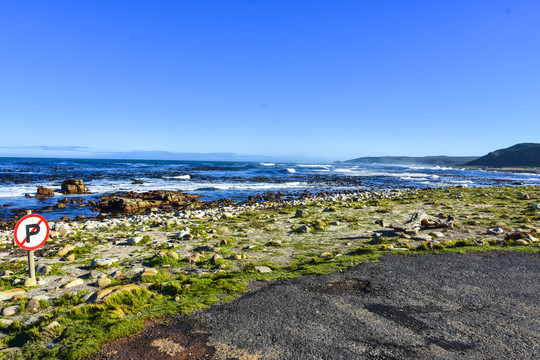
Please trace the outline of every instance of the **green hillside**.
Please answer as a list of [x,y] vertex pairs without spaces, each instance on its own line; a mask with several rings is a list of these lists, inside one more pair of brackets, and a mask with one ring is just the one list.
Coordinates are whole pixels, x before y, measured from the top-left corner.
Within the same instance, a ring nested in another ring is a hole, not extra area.
[[470,161],[464,165],[471,166],[505,167],[540,167],[540,144],[536,143],[521,143],[511,147],[494,151],[486,155],[475,160]]

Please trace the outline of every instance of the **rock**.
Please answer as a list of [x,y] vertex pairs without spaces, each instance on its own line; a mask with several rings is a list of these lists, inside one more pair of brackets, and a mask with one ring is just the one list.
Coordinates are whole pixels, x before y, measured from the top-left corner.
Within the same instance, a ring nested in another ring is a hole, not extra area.
[[45,275],[49,274],[52,270],[52,267],[47,265],[36,265],[36,272],[40,274]]
[[53,206],[55,207],[53,208],[58,209],[63,209],[67,208],[67,205],[63,203],[59,203]]
[[61,186],[61,192],[65,194],[84,194],[89,193],[89,191],[84,184],[83,180],[81,179],[67,179],[69,180],[64,180]]
[[100,288],[109,286],[112,282],[112,280],[106,277],[101,277],[103,278],[99,278],[96,282],[95,285]]
[[56,321],[52,321],[49,325],[46,326],[42,329],[48,332],[50,332],[56,328],[60,326],[60,323]]
[[222,256],[218,254],[214,254],[211,258],[210,261],[212,265],[215,265],[217,260],[220,259],[222,259]]
[[540,210],[540,204],[536,204],[534,205],[533,206],[533,210]]
[[24,286],[28,288],[29,287],[37,286],[37,282],[36,279],[32,278],[26,278],[24,282]]
[[38,186],[37,189],[37,195],[35,196],[42,197],[54,196],[54,190],[40,186]]
[[76,249],[75,248],[73,245],[69,244],[67,245],[66,245],[57,252],[57,255],[61,257],[63,257],[67,255],[70,252]]
[[311,229],[306,225],[302,225],[297,228],[296,228],[295,232],[300,233],[310,233],[311,231]]
[[76,258],[75,254],[71,253],[73,254],[69,254],[66,258],[67,261],[69,262],[73,262],[75,259]]
[[57,231],[59,236],[62,237],[66,237],[68,233],[69,229],[67,225],[61,225],[63,226],[59,227]]
[[12,305],[14,306],[10,306],[3,309],[2,314],[4,317],[8,317],[14,315],[21,307],[21,305]]
[[157,274],[158,273],[157,269],[151,268],[144,268],[140,274],[142,276],[153,276]]
[[444,233],[440,232],[432,232],[428,234],[434,238],[440,238],[444,237]]
[[4,326],[6,327],[11,325],[14,321],[9,319],[0,319],[0,325]]
[[39,299],[35,298],[33,298],[29,300],[26,306],[26,309],[31,312],[37,312],[40,308],[40,303]]
[[514,245],[529,245],[529,242],[526,240],[523,239],[519,239],[514,241]]
[[207,245],[205,246],[199,246],[194,249],[195,252],[202,252],[213,251],[214,249],[214,247]]
[[255,266],[255,269],[260,273],[271,273],[272,271],[272,269],[266,266]]
[[0,276],[0,277],[5,278],[3,277],[8,277],[14,275],[14,272],[10,270],[6,270],[4,271],[3,271],[1,275]]
[[331,252],[326,251],[326,252],[321,253],[319,256],[319,257],[324,258],[331,258],[333,256]]
[[20,288],[14,288],[16,289],[11,289],[0,292],[0,301],[9,300],[10,300],[16,295],[21,295],[26,293],[26,291],[24,289]]
[[83,285],[84,283],[84,281],[82,279],[78,278],[75,279],[67,283],[62,286],[64,288],[71,288],[77,286]]
[[184,261],[186,261],[190,263],[195,263],[199,261],[200,257],[199,253],[194,255],[189,257],[184,258]]
[[164,205],[172,205],[179,207],[197,206],[201,201],[197,195],[193,195],[185,194],[180,191],[173,191],[157,190],[138,194],[134,192],[122,193],[116,193],[101,197],[98,206],[102,211],[109,211],[132,212],[148,208],[155,208]]
[[113,279],[117,279],[121,278],[122,274],[122,272],[120,271],[116,271],[112,273],[111,276]]
[[493,228],[489,228],[487,231],[487,233],[492,235],[496,235],[504,233],[504,229],[503,229],[500,227],[497,227]]
[[431,241],[432,239],[433,238],[429,235],[425,234],[419,234],[421,235],[417,235],[412,238],[413,240],[422,241]]
[[104,274],[103,272],[96,270],[92,270],[87,274],[91,277],[94,278],[99,278],[103,276]]
[[97,259],[93,259],[91,265],[92,268],[101,267],[108,267],[112,266],[113,262],[111,260],[107,259],[95,258]]
[[127,242],[128,245],[135,245],[139,243],[142,239],[143,237],[141,236],[137,236],[139,237],[133,237],[128,239]]
[[220,218],[221,219],[223,220],[230,219],[234,216],[230,213],[226,212],[227,213],[223,213]]
[[308,215],[308,213],[306,211],[298,209],[299,210],[296,210],[294,217],[296,218],[300,218],[307,217]]
[[538,242],[539,240],[539,239],[535,237],[530,234],[527,234],[525,237],[525,239],[531,242]]
[[97,301],[123,293],[130,291],[141,289],[138,285],[134,284],[128,284],[126,285],[119,285],[111,287],[106,288],[97,292],[93,294],[88,298],[87,302]]

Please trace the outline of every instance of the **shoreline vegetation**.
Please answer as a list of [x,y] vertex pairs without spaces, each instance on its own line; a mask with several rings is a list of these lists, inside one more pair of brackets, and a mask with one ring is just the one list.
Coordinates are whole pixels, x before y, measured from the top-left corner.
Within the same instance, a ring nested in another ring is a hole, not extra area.
[[111,218],[51,222],[51,238],[36,254],[37,283],[27,280],[26,252],[14,246],[10,229],[0,232],[0,316],[0,358],[41,359],[81,359],[97,351],[103,343],[140,331],[145,321],[169,314],[188,314],[221,302],[232,301],[248,289],[250,282],[284,279],[310,274],[325,274],[345,269],[367,261],[376,261],[385,254],[418,255],[432,253],[504,250],[540,253],[540,186],[470,188],[459,186],[440,189],[369,191],[314,195],[300,199],[271,200],[240,205],[220,205],[202,210],[196,209],[165,213],[155,212]]

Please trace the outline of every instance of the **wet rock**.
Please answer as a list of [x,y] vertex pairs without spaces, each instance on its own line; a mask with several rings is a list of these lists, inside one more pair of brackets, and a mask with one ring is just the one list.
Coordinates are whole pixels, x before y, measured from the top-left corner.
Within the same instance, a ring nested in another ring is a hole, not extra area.
[[61,192],[65,194],[85,194],[89,193],[89,191],[84,184],[83,180],[81,179],[67,179],[69,180],[64,180],[61,186]]
[[45,197],[54,196],[54,190],[42,186],[38,186],[37,189],[37,197]]

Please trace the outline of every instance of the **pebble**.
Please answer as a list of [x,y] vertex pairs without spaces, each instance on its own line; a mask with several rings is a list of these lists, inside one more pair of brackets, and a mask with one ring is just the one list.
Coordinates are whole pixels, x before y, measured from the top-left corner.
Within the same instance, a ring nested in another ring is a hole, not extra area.
[[33,299],[29,300],[26,306],[26,309],[31,312],[37,312],[40,308],[40,302],[38,298],[31,298]]
[[2,315],[5,317],[8,317],[14,315],[21,307],[21,305],[15,305],[4,308],[2,311]]
[[153,276],[157,274],[157,269],[151,268],[147,268],[143,269],[140,275],[143,276]]
[[83,279],[77,278],[63,285],[63,288],[71,288],[76,286],[83,285],[84,283]]
[[40,274],[45,275],[49,274],[52,270],[52,267],[47,265],[37,265],[36,267],[36,271]]
[[495,235],[504,233],[504,229],[503,229],[500,227],[494,227],[496,228],[491,228],[486,231],[488,232],[486,233]]
[[15,321],[8,319],[0,319],[0,324],[4,326],[8,326],[12,324]]
[[11,289],[0,292],[0,301],[9,300],[11,300],[14,296],[18,295],[22,295],[26,293],[27,292],[23,289],[19,288],[14,288],[16,289]]
[[100,267],[107,267],[112,266],[112,261],[108,259],[103,259],[97,258],[92,260],[91,267],[94,268],[99,266]]
[[412,238],[413,240],[424,241],[430,241],[432,240],[432,236],[425,234],[419,234],[421,235],[417,235]]
[[140,236],[136,236],[138,237],[132,237],[127,240],[127,244],[130,245],[135,245],[139,243],[142,239],[144,237]]
[[272,269],[266,266],[255,266],[255,269],[260,273],[271,273],[272,271]]
[[295,231],[298,233],[307,233],[311,232],[311,229],[306,225],[302,225],[298,227]]
[[61,324],[56,321],[52,321],[51,323],[43,328],[43,330],[51,332],[50,331],[52,330],[59,326],[61,326],[59,325]]
[[444,237],[444,233],[440,232],[432,232],[428,234],[434,238],[440,238]]
[[104,287],[109,286],[112,282],[112,280],[106,277],[102,277],[97,280],[95,284],[98,287]]

